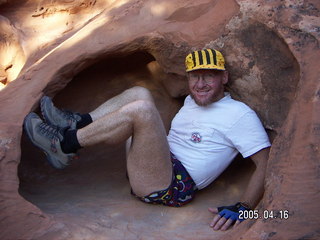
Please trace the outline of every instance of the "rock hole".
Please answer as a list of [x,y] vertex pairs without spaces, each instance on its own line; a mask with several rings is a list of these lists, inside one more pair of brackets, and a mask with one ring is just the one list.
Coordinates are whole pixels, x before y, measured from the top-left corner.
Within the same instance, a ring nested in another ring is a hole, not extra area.
[[[44,213],[52,215],[56,220],[64,223],[72,232],[76,232],[79,227],[90,237],[101,236],[124,236],[124,230],[130,224],[130,231],[125,231],[127,240],[132,235],[142,232],[147,236],[154,236],[154,227],[166,229],[169,223],[187,234],[197,239],[195,228],[203,229],[204,224],[209,224],[210,215],[206,208],[234,202],[238,200],[252,173],[253,167],[250,161],[243,159],[237,159],[222,176],[207,188],[199,193],[193,203],[181,209],[146,204],[139,201],[130,195],[130,187],[126,177],[125,154],[125,145],[107,146],[103,143],[79,151],[80,159],[74,162],[64,170],[56,170],[48,164],[43,153],[31,144],[23,133],[21,144],[21,162],[19,166],[19,174],[20,184],[19,193],[27,200],[41,209]],[[118,57],[110,56],[85,69],[74,77],[64,89],[59,90],[56,83],[45,90],[45,94],[52,94],[53,100],[57,107],[68,109],[83,113],[90,111],[108,99],[128,88],[137,85],[146,87],[151,90],[163,119],[168,129],[172,118],[181,106],[183,99],[172,99],[161,84],[162,71],[153,56],[145,52],[136,52],[130,55]],[[96,233],[87,229],[96,228]],[[212,234],[208,226],[208,236]],[[192,220],[197,217],[197,222]]]

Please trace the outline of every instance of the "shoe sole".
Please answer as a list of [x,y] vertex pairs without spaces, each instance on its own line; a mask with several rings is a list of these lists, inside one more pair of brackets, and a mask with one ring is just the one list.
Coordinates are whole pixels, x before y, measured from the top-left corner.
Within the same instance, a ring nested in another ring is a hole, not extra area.
[[[29,138],[33,145],[41,149],[45,154],[50,165],[57,169],[63,169],[65,166],[59,163],[59,166],[54,163],[58,162],[56,161],[52,158],[51,157],[49,152],[40,145],[39,145],[35,142],[33,140],[31,132],[30,133],[29,128],[31,129],[32,127],[30,126],[32,115],[34,116],[34,114],[28,114],[24,121],[24,129],[27,134],[28,138]],[[30,122],[29,120],[30,118]]]

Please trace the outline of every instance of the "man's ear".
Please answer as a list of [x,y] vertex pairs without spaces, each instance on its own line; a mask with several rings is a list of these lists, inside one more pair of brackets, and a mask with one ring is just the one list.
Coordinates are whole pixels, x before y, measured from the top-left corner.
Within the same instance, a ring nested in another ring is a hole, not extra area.
[[223,73],[223,77],[222,82],[223,84],[227,84],[228,82],[228,72],[225,70]]

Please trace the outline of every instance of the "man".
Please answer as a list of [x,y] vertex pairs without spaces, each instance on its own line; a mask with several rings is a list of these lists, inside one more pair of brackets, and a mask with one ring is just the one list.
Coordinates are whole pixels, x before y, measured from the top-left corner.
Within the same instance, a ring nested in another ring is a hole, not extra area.
[[195,51],[186,56],[186,68],[190,93],[183,106],[173,120],[169,134],[167,137],[163,123],[148,90],[140,87],[134,87],[109,100],[88,114],[82,114],[59,110],[55,108],[50,98],[45,96],[41,100],[41,109],[46,122],[42,121],[35,113],[30,113],[25,119],[24,128],[32,142],[46,153],[48,161],[56,168],[63,168],[68,165],[69,161],[75,158],[77,150],[103,141],[108,144],[117,144],[126,140],[131,137],[132,141],[127,154],[127,171],[133,194],[141,200],[148,203],[157,203],[169,206],[181,206],[191,201],[197,191],[207,186],[215,180],[225,169],[239,152],[245,157],[250,157],[256,165],[256,169],[242,198],[236,205],[208,209],[215,215],[210,225],[214,230],[226,230],[233,224],[238,225],[243,219],[239,218],[239,211],[248,210],[257,205],[264,191],[264,179],[270,144],[268,137],[257,116],[248,106],[232,99],[228,93],[224,93],[224,86],[228,81],[228,74],[225,68],[224,59],[219,51],[212,49],[206,49],[199,51]]

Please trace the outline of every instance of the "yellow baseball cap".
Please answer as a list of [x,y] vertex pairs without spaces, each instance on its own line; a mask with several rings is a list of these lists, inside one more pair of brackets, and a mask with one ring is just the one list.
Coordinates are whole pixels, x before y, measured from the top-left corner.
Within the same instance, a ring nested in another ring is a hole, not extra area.
[[189,53],[186,57],[185,62],[186,68],[186,72],[202,69],[224,70],[225,70],[225,61],[223,55],[218,50],[212,49],[205,49],[203,50],[196,51]]

